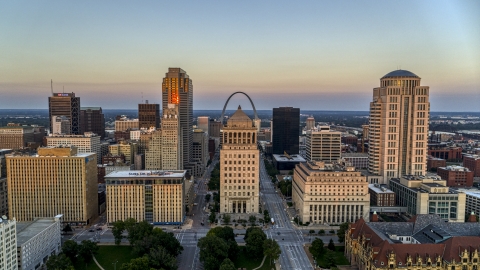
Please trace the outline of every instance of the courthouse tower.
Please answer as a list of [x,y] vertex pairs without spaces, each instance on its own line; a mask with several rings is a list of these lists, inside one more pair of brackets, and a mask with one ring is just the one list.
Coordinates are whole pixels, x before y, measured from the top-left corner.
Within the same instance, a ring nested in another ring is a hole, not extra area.
[[426,171],[428,124],[430,108],[429,97],[429,86],[420,86],[420,77],[409,71],[403,70],[395,70],[382,77],[380,82],[381,86],[373,89],[373,100],[370,104],[369,143],[369,173],[382,176],[385,183],[391,178],[406,175],[425,175]]
[[220,213],[259,213],[259,151],[257,145],[257,133],[253,121],[243,112],[239,106],[237,111],[231,117],[223,129],[222,138],[222,147],[220,151]]

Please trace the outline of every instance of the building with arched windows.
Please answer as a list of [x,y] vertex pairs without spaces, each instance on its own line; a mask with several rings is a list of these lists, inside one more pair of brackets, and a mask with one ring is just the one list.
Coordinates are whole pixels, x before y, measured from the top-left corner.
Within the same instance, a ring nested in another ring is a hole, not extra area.
[[246,214],[245,217],[252,213],[259,213],[259,151],[257,145],[257,130],[252,120],[243,112],[239,106],[237,111],[230,117],[222,133],[222,146],[220,152],[220,213]]

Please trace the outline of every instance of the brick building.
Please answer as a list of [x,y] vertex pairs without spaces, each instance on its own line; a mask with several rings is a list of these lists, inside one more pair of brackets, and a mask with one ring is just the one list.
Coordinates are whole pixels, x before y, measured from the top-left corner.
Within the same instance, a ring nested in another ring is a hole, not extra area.
[[474,177],[480,177],[480,155],[465,155],[463,159],[463,166],[467,168],[474,173]]
[[454,187],[459,187],[457,186],[465,187],[469,187],[473,186],[473,172],[467,168],[459,166],[449,166],[445,167],[440,167],[437,169],[437,173],[442,179],[447,181],[447,186]]

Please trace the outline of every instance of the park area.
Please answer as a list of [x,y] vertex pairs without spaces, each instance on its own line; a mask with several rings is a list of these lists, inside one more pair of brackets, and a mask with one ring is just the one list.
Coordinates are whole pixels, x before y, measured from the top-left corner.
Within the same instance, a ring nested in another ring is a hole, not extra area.
[[[101,245],[95,257],[101,266],[106,270],[111,270],[120,269],[123,263],[127,263],[128,262],[135,257],[132,253],[132,247],[128,246],[105,246]],[[84,269],[89,270],[98,270],[100,269],[93,260],[85,266],[81,260],[74,265],[75,269],[82,270]]]

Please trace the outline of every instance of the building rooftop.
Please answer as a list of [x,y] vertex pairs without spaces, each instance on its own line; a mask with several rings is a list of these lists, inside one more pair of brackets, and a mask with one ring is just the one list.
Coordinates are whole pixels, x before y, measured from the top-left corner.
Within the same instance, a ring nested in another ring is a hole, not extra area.
[[174,177],[176,178],[185,177],[186,171],[187,170],[155,170],[157,171],[149,170],[135,170],[131,171],[116,171],[112,172],[105,176],[107,178],[170,178]]
[[84,110],[101,110],[101,107],[82,107],[79,109]]
[[382,194],[385,193],[394,193],[394,192],[390,190],[385,186],[380,185],[376,184],[370,184],[368,185],[369,189],[370,189],[376,193]]
[[306,162],[306,161],[301,155],[297,154],[291,155],[287,155],[273,154],[273,158],[278,162]]
[[33,129],[33,127],[31,126],[1,126],[0,129],[25,129],[23,130],[28,129]]
[[400,69],[391,72],[383,76],[381,79],[389,78],[400,77],[408,77],[419,78],[417,75],[407,70],[400,70]]
[[470,170],[468,168],[460,166],[454,165],[450,165],[452,166],[442,167],[437,168],[440,169],[451,171],[459,171],[470,172]]
[[16,226],[17,234],[17,246],[21,246],[22,245],[41,232],[56,222],[55,218],[39,218],[31,222],[17,222]]
[[368,153],[342,153],[341,156],[344,157],[363,157],[368,158]]

